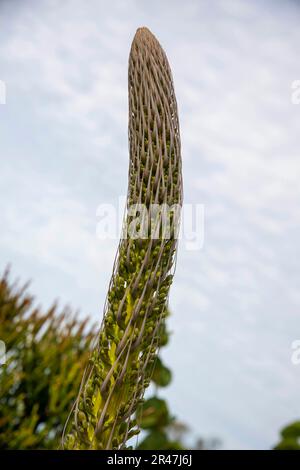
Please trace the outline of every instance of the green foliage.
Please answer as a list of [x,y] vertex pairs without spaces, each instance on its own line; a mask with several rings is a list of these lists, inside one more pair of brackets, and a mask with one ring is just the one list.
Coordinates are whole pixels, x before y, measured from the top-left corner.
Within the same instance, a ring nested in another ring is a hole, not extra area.
[[[167,402],[156,394],[146,400],[138,407],[136,415],[139,424],[144,433],[143,440],[138,444],[137,448],[143,450],[177,450],[187,448],[185,441],[185,436],[190,432],[189,428],[186,424],[179,421],[173,416],[170,413]],[[155,360],[155,365],[151,380],[156,387],[156,393],[158,387],[165,387],[169,385],[172,379],[172,374],[169,368],[165,366],[159,357]],[[198,437],[192,448],[201,450],[212,449],[220,447],[221,442],[218,438],[204,439]],[[167,345],[169,340],[169,334],[165,322],[162,327],[161,336],[161,347]]]
[[168,427],[173,421],[173,417],[170,416],[169,410],[166,401],[155,396],[150,398],[143,403],[137,411],[137,416],[140,418],[141,428],[147,430],[147,434],[141,443],[139,444],[138,449],[147,449],[151,450],[155,449],[160,450],[170,450],[183,449],[183,445],[178,441],[172,440],[169,438]]
[[159,357],[156,360],[156,361],[152,376],[152,381],[158,386],[164,387],[168,385],[171,381],[172,377],[172,374],[169,368],[168,368],[164,365]]
[[7,271],[0,281],[0,339],[6,343],[6,364],[0,367],[0,449],[18,449],[57,448],[64,424],[70,409],[70,404],[74,401],[78,391],[82,373],[88,360],[91,343],[94,337],[92,332],[93,328],[88,328],[88,319],[81,321],[68,310],[59,312],[55,306],[46,312],[34,307],[34,300],[27,292],[27,286],[21,288],[16,285],[10,285]]
[[300,421],[297,421],[285,427],[281,430],[281,440],[275,447],[276,450],[300,450]]
[[[142,429],[146,431],[144,438],[138,445],[138,449],[145,450],[176,450],[184,448],[179,438],[174,439],[170,438],[170,431],[175,423],[174,419],[170,414],[168,406],[165,400],[155,395],[146,400],[138,407],[136,415],[138,423]],[[152,382],[157,387],[165,387],[170,384],[172,377],[170,369],[165,366],[160,358],[157,356],[152,376]],[[164,322],[161,333],[161,347],[167,345],[169,340],[169,333]]]
[[[157,397],[152,397],[145,402],[141,407],[140,413],[141,427],[144,429],[162,428],[166,426],[170,423],[170,419],[168,409],[165,401]],[[139,416],[139,411],[137,413]]]
[[165,431],[154,430],[149,434],[148,434],[139,446],[138,449],[143,450],[179,450],[183,449],[180,443],[176,441],[170,441],[169,437]]
[[153,396],[144,402],[137,411],[137,415],[140,421],[140,425],[142,429],[147,430],[147,434],[138,446],[138,449],[145,450],[174,450],[183,449],[182,444],[178,441],[170,440],[168,432],[168,426],[172,423],[173,419],[170,415],[166,401],[155,396]]

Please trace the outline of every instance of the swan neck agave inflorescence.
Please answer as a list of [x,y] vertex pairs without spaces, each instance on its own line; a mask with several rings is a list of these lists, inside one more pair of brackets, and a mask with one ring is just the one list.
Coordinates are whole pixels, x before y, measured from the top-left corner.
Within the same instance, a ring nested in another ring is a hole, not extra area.
[[[96,346],[84,375],[78,397],[66,428],[68,432],[63,439],[63,447],[69,449],[125,449],[128,439],[139,432],[138,424],[134,418],[136,410],[150,381],[153,367],[159,346],[167,309],[169,289],[172,281],[175,261],[180,210],[182,203],[182,186],[180,140],[177,107],[171,72],[166,55],[157,40],[147,28],[139,28],[136,33],[130,51],[128,76],[129,98],[129,152],[130,156],[127,204],[122,237],[119,245],[104,311],[104,316]],[[142,215],[137,223],[137,212]]]

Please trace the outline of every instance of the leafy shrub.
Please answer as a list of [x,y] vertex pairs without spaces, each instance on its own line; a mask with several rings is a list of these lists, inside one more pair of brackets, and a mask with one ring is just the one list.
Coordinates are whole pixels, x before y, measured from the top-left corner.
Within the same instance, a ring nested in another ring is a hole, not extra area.
[[94,329],[89,323],[88,319],[81,320],[69,310],[59,311],[55,305],[45,312],[34,306],[34,299],[27,293],[27,286],[21,287],[16,284],[10,284],[7,271],[0,281],[0,339],[6,344],[6,363],[0,366],[0,449],[18,449],[57,448],[65,421],[78,392],[82,374],[89,356],[91,344],[94,337]]

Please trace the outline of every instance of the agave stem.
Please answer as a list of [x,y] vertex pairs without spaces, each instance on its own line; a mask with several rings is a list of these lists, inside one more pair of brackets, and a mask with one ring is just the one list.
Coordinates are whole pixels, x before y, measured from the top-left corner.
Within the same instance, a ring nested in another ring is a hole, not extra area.
[[[126,448],[126,441],[139,431],[133,416],[150,381],[154,363],[160,343],[160,335],[167,309],[169,290],[172,281],[175,262],[180,209],[182,204],[182,186],[180,140],[176,101],[171,72],[166,55],[157,40],[147,28],[139,28],[136,33],[130,50],[128,76],[129,106],[129,175],[127,203],[122,236],[115,261],[104,310],[103,320],[95,349],[83,378],[79,394],[67,427],[68,433],[63,439],[64,449],[113,449]],[[144,210],[136,227],[143,230],[133,237],[130,230],[136,222],[136,210]],[[168,234],[164,231],[161,208],[168,208]],[[152,210],[153,206],[158,209],[155,214]]]

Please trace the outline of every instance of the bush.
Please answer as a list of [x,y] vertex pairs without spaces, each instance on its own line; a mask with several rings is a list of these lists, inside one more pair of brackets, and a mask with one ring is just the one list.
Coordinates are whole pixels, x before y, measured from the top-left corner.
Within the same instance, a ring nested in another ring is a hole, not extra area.
[[63,427],[79,389],[80,381],[90,353],[91,344],[94,337],[94,329],[89,324],[88,319],[81,320],[68,309],[59,312],[55,305],[46,312],[34,307],[34,299],[27,292],[27,285],[21,288],[16,284],[10,285],[7,271],[0,281],[0,339],[6,344],[6,363],[0,367],[0,449],[30,449],[45,448],[52,449],[58,447]]

